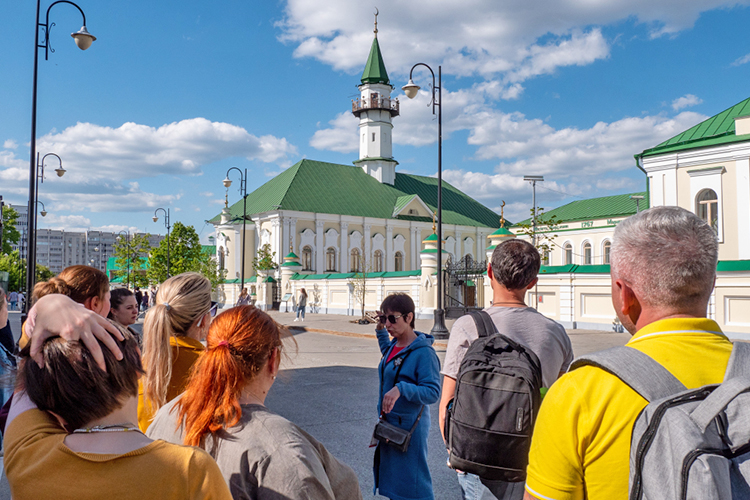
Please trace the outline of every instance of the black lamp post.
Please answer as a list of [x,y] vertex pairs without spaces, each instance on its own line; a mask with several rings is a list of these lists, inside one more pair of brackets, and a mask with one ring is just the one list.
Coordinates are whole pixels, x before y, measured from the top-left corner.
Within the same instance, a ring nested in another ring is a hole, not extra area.
[[[36,279],[36,239],[37,225],[36,210],[38,202],[38,185],[39,181],[44,182],[44,164],[47,157],[50,156],[56,157],[60,165],[55,170],[58,177],[62,177],[66,171],[62,166],[62,160],[56,153],[46,153],[40,160],[38,152],[37,155],[35,168],[32,172],[32,180],[30,184],[30,195],[27,218],[28,231],[27,258],[27,269],[26,284],[27,290],[33,292]],[[47,213],[42,203],[43,210],[39,213],[44,217]],[[24,310],[28,313],[28,300]]]
[[438,183],[437,206],[437,234],[438,242],[437,265],[437,306],[434,312],[434,324],[430,334],[437,338],[445,338],[450,334],[445,324],[444,311],[442,307],[443,298],[442,255],[442,161],[442,103],[441,92],[442,88],[441,77],[441,66],[438,66],[438,75],[437,86],[435,80],[435,74],[430,66],[424,63],[417,63],[411,69],[408,83],[402,89],[408,98],[413,99],[421,88],[412,81],[413,70],[419,66],[423,66],[429,70],[432,76],[432,112],[438,116]]
[[241,246],[241,267],[240,278],[241,280],[240,293],[244,287],[245,259],[245,239],[246,217],[247,184],[247,169],[244,170],[244,174],[238,167],[231,167],[227,172],[226,177],[223,181],[224,187],[229,188],[233,182],[229,178],[229,173],[233,170],[239,171],[240,177],[240,192],[243,197],[243,224]]
[[[37,0],[35,38],[32,96],[31,136],[30,145],[30,167],[29,190],[28,230],[27,275],[26,279],[27,295],[32,292],[35,279],[36,238],[35,217],[36,184],[35,159],[38,160],[36,149],[37,88],[38,76],[38,61],[39,49],[45,49],[45,61],[50,51],[54,52],[49,43],[49,32],[50,28],[49,15],[51,8],[60,3],[67,3],[77,8],[83,17],[83,26],[79,31],[71,34],[80,50],[88,49],[96,38],[87,31],[85,15],[81,8],[76,4],[67,0],[59,0],[52,3],[47,9],[45,23],[40,22],[40,15],[41,9],[40,0]],[[24,312],[28,313],[30,301],[27,297]]]
[[121,239],[123,234],[125,235],[126,245],[126,260],[127,266],[126,285],[129,290],[130,282],[130,240],[129,231],[123,230],[118,233],[118,239]]
[[169,209],[157,208],[154,215],[153,220],[155,222],[159,221],[157,214],[160,209],[165,215],[165,226],[167,230],[167,279],[171,276],[170,272],[171,268],[170,261],[170,225],[170,216]]

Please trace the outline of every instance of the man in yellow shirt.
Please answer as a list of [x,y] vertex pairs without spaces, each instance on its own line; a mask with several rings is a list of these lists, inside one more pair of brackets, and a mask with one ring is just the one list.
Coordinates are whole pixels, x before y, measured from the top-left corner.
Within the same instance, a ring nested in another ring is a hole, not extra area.
[[[627,345],[648,355],[663,366],[689,389],[722,382],[733,346],[715,322],[706,318],[708,302],[714,285],[718,253],[716,234],[710,226],[690,212],[678,207],[656,207],[631,217],[620,223],[615,231],[611,257],[612,301],[620,321],[633,336]],[[630,441],[634,422],[647,401],[612,374],[592,366],[584,366],[565,375],[555,383],[545,397],[534,431],[527,477],[525,500],[628,499]]]

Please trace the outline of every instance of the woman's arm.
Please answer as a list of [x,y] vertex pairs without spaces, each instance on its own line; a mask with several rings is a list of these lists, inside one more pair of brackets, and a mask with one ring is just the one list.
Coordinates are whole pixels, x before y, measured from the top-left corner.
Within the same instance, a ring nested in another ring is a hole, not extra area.
[[401,395],[408,401],[428,405],[432,404],[438,401],[440,393],[439,358],[432,347],[421,348],[430,352],[427,356],[421,356],[417,359],[416,376],[416,384],[403,381],[399,381],[396,385]]

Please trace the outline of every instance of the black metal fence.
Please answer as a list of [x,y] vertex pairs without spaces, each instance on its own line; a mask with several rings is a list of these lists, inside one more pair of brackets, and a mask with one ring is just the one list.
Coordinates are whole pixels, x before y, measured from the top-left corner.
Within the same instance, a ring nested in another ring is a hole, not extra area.
[[468,256],[456,262],[448,262],[443,272],[445,293],[444,298],[444,310],[447,318],[456,318],[466,314],[470,309],[483,309],[484,297],[484,282],[486,278],[487,260],[477,261]]

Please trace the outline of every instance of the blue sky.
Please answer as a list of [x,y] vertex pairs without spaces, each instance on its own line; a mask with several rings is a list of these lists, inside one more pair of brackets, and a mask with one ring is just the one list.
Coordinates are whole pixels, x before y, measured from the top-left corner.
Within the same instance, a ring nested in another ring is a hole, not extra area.
[[[357,158],[357,121],[349,111],[372,40],[373,4],[349,0],[209,3],[189,0],[179,2],[99,2],[80,0],[89,31],[98,38],[87,52],[78,50],[69,35],[81,26],[80,13],[70,5],[58,4],[50,11],[52,52],[46,62],[40,51],[37,140],[38,151],[59,153],[68,172],[61,180],[53,175],[53,161],[39,195],[50,215],[40,220],[40,227],[134,229],[163,234],[164,226],[151,220],[156,207],[170,208],[173,221],[194,225],[205,240],[211,230],[203,223],[221,210],[225,191],[221,183],[229,166],[248,167],[250,191],[302,158],[349,164]],[[750,21],[749,1],[697,0],[538,0],[534,2],[499,2],[491,0],[447,0],[443,2],[379,0],[379,41],[396,97],[401,96],[401,116],[394,119],[394,155],[402,172],[436,175],[436,122],[430,112],[426,92],[409,102],[400,91],[414,62],[443,67],[444,178],[496,211],[504,199],[509,219],[527,217],[532,194],[523,174],[543,174],[546,180],[537,191],[538,205],[551,208],[576,199],[643,190],[646,178],[635,166],[633,155],[750,96],[750,47],[746,28]],[[0,21],[7,47],[0,54],[0,195],[12,203],[27,203],[35,4],[26,1],[7,3]],[[229,190],[230,204],[239,198],[237,181]],[[426,89],[428,76],[420,71],[414,79]]]

